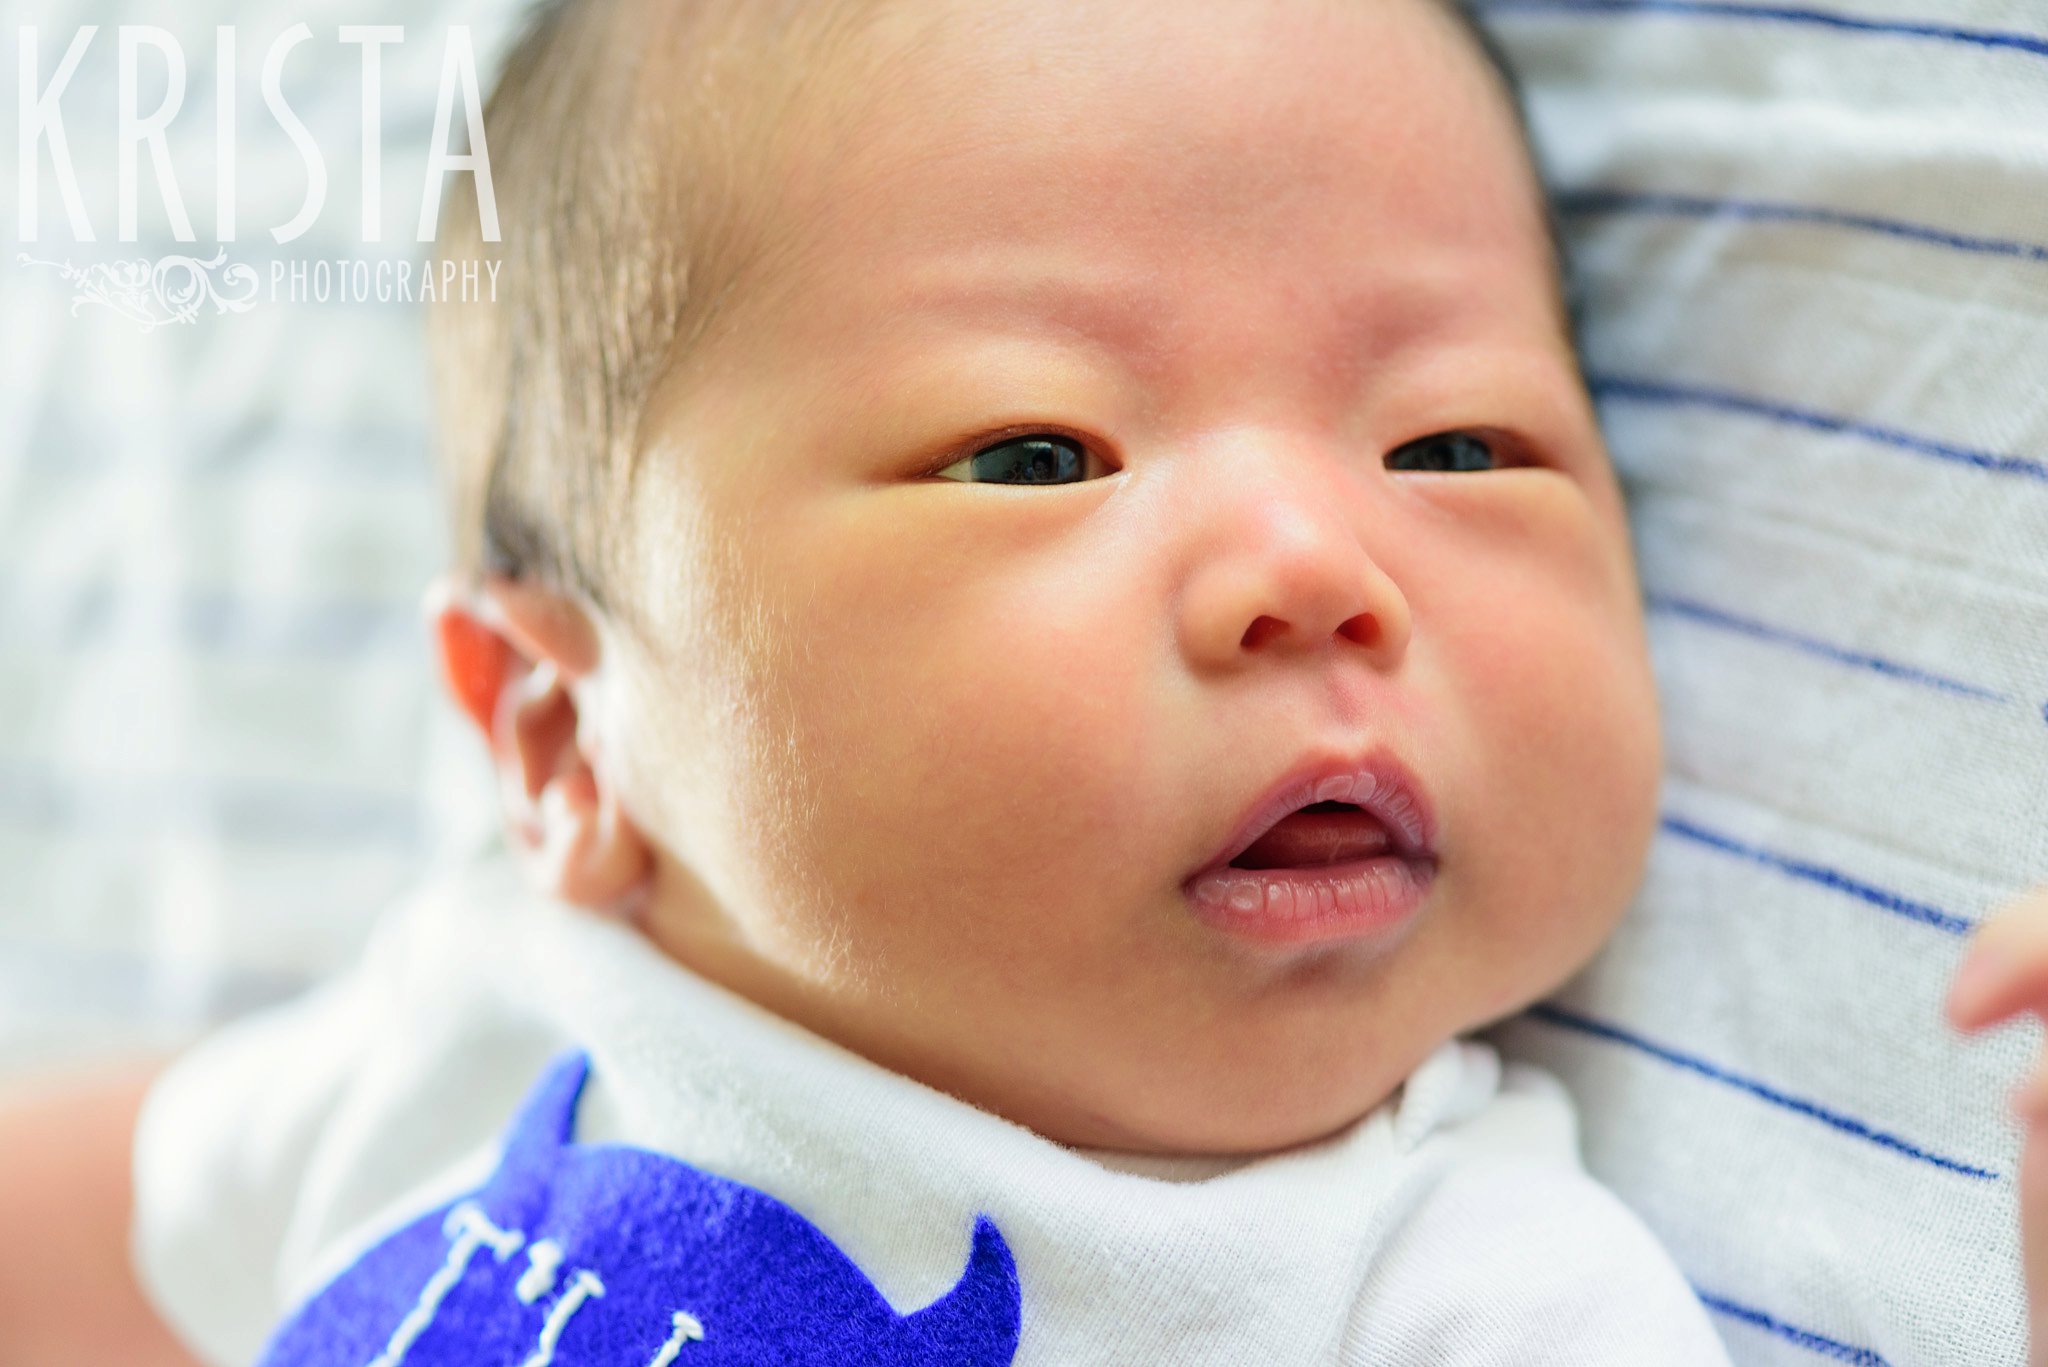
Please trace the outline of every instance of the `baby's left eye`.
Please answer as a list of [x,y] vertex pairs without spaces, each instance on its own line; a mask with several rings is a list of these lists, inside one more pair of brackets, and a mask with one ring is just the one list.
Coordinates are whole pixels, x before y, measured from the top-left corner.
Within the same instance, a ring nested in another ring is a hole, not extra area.
[[1454,431],[1436,434],[1403,444],[1387,454],[1385,465],[1387,469],[1435,472],[1483,471],[1498,468],[1502,463],[1491,442],[1473,433]]
[[935,474],[971,483],[1064,484],[1077,482],[1085,477],[1091,463],[1091,454],[1082,442],[1058,434],[1038,433],[999,441]]

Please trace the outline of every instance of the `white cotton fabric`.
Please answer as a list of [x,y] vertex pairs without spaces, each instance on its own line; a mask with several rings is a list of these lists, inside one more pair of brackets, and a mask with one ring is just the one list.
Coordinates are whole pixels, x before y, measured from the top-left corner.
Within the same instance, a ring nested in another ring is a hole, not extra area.
[[1597,960],[1541,1010],[1487,1036],[1508,1056],[1553,1070],[1582,1107],[1587,1167],[1644,1217],[1709,1304],[1734,1360],[1746,1367],[2016,1367],[2026,1359],[2015,1190],[2022,1134],[2005,1107],[2042,1045],[2032,1022],[1966,1041],[1947,1028],[1940,1008],[1970,926],[2009,897],[2048,876],[2048,7],[2039,0],[1826,0],[1745,4],[1492,0],[1483,9],[1525,79],[1586,296],[1585,360],[1629,502],[1665,721],[1664,825],[1633,911]]
[[168,1320],[216,1367],[249,1363],[275,1321],[384,1234],[484,1180],[515,1105],[558,1049],[579,1044],[593,1059],[576,1137],[662,1150],[792,1205],[848,1254],[901,1314],[951,1289],[966,1263],[974,1216],[989,1214],[1014,1252],[1023,1297],[1018,1367],[1092,1363],[1445,1365],[1684,1366],[1727,1362],[1706,1313],[1641,1222],[1581,1171],[1572,1106],[1556,1081],[1472,1041],[1446,1041],[1383,1106],[1331,1139],[1255,1159],[1142,1157],[1069,1149],[850,1053],[677,966],[634,930],[528,894],[510,865],[493,858],[405,904],[379,932],[362,967],[311,997],[241,1022],[181,1059],[149,1095],[137,1137],[135,1257],[142,1283]]

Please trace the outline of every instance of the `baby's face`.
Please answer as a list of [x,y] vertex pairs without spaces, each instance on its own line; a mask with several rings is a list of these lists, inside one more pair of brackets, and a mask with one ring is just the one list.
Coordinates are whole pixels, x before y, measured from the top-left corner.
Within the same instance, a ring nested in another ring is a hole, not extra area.
[[[1636,887],[1655,820],[1658,728],[1622,505],[1557,312],[1540,203],[1506,101],[1451,23],[1420,0],[1221,0],[1192,7],[1029,0],[939,25],[937,46],[902,63],[838,152],[797,168],[785,191],[792,246],[650,413],[633,534],[644,555],[631,583],[653,644],[607,627],[606,729],[630,813],[659,847],[650,931],[680,961],[862,1054],[1071,1145],[1193,1152],[1263,1150],[1327,1134],[1379,1103],[1432,1047],[1548,992],[1596,950]],[[1190,883],[1280,779],[1309,762],[1391,754],[1417,778],[1437,828],[1423,896],[1389,925],[1329,917],[1299,925],[1202,913]],[[1389,454],[1438,433],[1472,433],[1420,454],[1494,458],[1499,468],[1390,469]]]

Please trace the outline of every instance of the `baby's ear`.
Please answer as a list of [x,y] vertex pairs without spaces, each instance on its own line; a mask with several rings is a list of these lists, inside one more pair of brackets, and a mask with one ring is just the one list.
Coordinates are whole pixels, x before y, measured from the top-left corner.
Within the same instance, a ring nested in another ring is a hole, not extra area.
[[489,749],[511,842],[551,895],[608,913],[629,912],[651,866],[647,843],[620,805],[616,786],[587,753],[578,698],[594,695],[588,685],[600,667],[600,636],[587,611],[576,599],[544,586],[489,576],[473,591],[444,576],[429,589],[424,605],[446,692],[482,735]]

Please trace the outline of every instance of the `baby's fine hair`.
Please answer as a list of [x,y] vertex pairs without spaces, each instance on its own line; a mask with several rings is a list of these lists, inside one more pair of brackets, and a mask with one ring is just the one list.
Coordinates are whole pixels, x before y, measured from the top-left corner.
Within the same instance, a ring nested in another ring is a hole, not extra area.
[[[578,594],[628,630],[642,625],[627,594],[625,534],[642,428],[661,379],[684,371],[742,290],[772,290],[793,236],[777,218],[775,188],[794,148],[813,164],[833,164],[832,147],[858,126],[858,101],[926,52],[939,23],[974,24],[975,6],[918,0],[540,0],[526,15],[483,114],[501,241],[485,242],[475,193],[458,179],[444,204],[438,257],[502,261],[495,300],[439,302],[429,313],[443,479],[456,574],[472,582],[485,574],[536,581]],[[1485,58],[1521,119],[1521,89],[1492,39],[1454,0],[1425,0],[1449,12]],[[1561,283],[1568,278],[1554,221],[1550,230]],[[1166,15],[1185,13],[1178,0],[1144,0]]]

